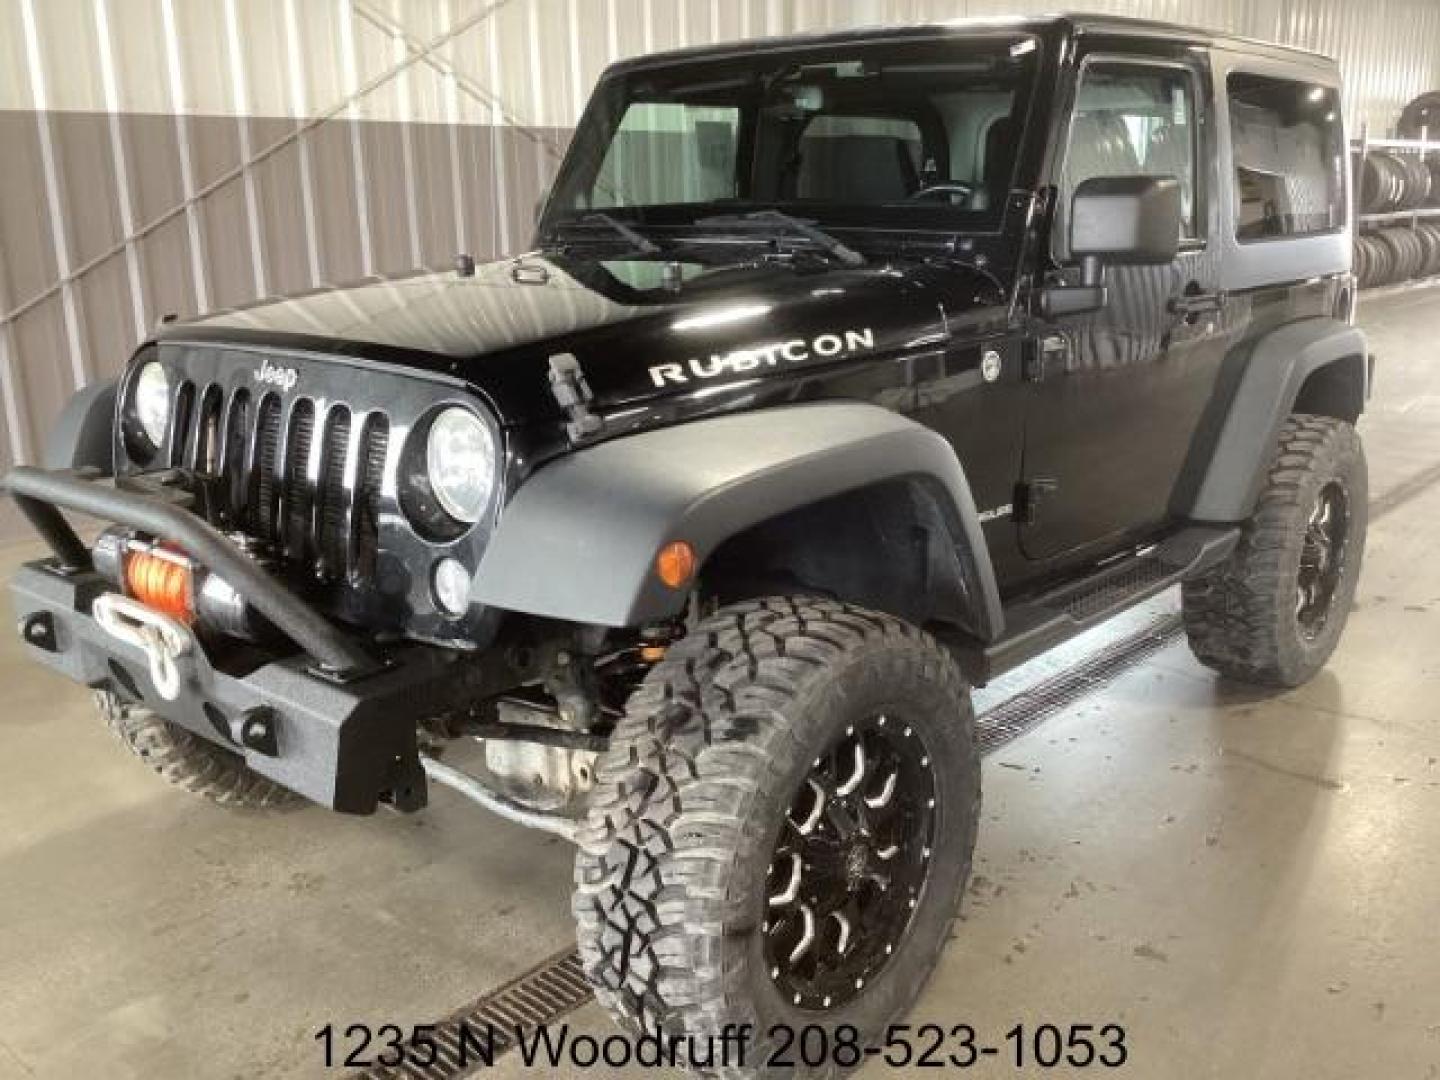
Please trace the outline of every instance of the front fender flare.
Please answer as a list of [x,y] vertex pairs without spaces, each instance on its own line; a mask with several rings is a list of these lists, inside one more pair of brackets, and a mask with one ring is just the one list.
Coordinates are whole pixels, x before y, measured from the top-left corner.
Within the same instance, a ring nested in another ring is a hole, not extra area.
[[476,600],[498,608],[570,621],[621,627],[670,618],[683,611],[687,593],[667,588],[652,571],[655,555],[667,542],[686,540],[702,562],[725,540],[774,516],[879,482],[917,478],[938,495],[964,575],[977,633],[990,640],[1004,625],[998,590],[968,482],[950,444],[930,429],[879,406],[848,402],[824,402],[781,407],[695,421],[595,444],[547,465],[521,485],[501,516],[477,572]]
[[107,477],[114,474],[114,426],[118,379],[91,383],[74,393],[50,427],[44,451],[44,465],[52,469],[94,468]]

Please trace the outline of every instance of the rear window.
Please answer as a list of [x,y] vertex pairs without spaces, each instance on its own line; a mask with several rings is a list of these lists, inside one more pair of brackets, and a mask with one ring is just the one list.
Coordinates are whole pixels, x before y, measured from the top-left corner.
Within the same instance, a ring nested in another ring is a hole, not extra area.
[[1235,173],[1235,236],[1241,241],[1311,235],[1340,229],[1344,223],[1344,148],[1338,92],[1330,87],[1236,71],[1229,76],[1227,84]]

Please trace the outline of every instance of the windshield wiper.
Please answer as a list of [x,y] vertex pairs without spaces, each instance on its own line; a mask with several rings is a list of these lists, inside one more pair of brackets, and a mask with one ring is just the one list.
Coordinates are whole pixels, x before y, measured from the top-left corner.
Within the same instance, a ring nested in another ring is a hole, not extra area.
[[819,228],[811,222],[798,218],[776,209],[768,209],[737,215],[727,215],[698,219],[694,224],[703,225],[720,225],[747,222],[775,225],[807,239],[844,264],[850,266],[865,265],[866,259],[862,254]]
[[643,254],[649,255],[658,254],[661,250],[660,246],[623,221],[605,212],[595,211],[570,220],[569,224],[599,224],[606,227],[629,243],[633,249]]

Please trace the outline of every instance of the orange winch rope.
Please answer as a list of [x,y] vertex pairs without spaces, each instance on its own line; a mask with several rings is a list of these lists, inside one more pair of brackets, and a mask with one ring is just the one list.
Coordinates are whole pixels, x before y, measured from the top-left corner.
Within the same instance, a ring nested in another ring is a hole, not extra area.
[[144,552],[135,552],[130,554],[126,562],[126,582],[128,590],[135,599],[146,605],[187,624],[194,620],[191,593],[191,575],[188,568],[170,559]]

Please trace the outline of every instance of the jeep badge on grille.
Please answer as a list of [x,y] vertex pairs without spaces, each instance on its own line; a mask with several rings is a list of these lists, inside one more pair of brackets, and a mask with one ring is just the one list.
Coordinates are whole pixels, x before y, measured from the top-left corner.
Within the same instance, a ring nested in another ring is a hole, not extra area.
[[277,387],[286,392],[290,391],[298,382],[298,371],[294,368],[276,365],[265,359],[258,370],[253,372],[253,377],[256,382],[263,384],[267,383]]

